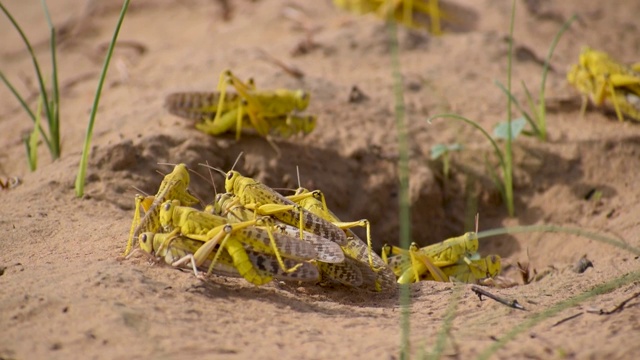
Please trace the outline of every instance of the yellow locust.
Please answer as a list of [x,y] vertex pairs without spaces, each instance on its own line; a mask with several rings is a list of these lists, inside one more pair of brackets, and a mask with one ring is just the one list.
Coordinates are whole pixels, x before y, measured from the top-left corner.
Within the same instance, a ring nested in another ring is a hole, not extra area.
[[[310,263],[304,263],[296,273],[285,273],[280,267],[276,259],[272,256],[250,250],[245,248],[250,264],[245,263],[247,259],[231,255],[227,250],[221,253],[213,269],[214,273],[226,276],[242,277],[257,285],[261,285],[270,281],[272,277],[280,280],[291,281],[304,281],[317,282],[319,278],[318,270]],[[166,263],[176,267],[181,266],[193,269],[195,276],[200,277],[194,254],[201,247],[202,242],[182,236],[176,236],[172,237],[168,234],[157,234],[146,232],[139,236],[140,248],[153,256],[164,259]],[[215,255],[211,253],[201,265],[199,269],[209,269]],[[289,266],[295,266],[294,260],[285,259]]]
[[630,66],[626,66],[615,61],[605,53],[588,48],[584,48],[580,54],[579,63],[573,66],[567,76],[567,80],[583,94],[582,115],[585,111],[587,102],[585,98],[589,97],[596,106],[601,106],[606,102],[612,104],[618,118],[622,122],[624,114],[632,119],[640,121],[640,63]]
[[387,259],[388,254],[406,254],[406,251],[395,247],[383,249],[383,257],[390,265],[394,272],[398,277],[398,283],[407,283],[418,281],[423,276],[428,273],[439,281],[448,281],[448,276],[442,272],[441,268],[455,264],[461,261],[469,261],[477,257],[477,253],[479,244],[476,232],[468,232],[461,236],[448,239],[439,243],[420,248],[414,243],[411,247],[408,253],[410,261],[409,263],[402,262],[403,256],[395,256]]
[[[179,164],[174,167],[172,172],[166,175],[160,185],[156,195],[145,197],[137,195],[135,199],[135,211],[126,248],[124,252],[125,256],[130,253],[135,240],[144,231],[157,232],[161,229],[159,220],[160,206],[164,201],[175,199],[186,205],[192,205],[196,204],[200,201],[188,192],[188,188],[190,179],[187,168],[185,164]],[[141,213],[143,209],[145,213],[141,220]]]
[[[259,128],[255,128],[248,113],[243,108],[247,106],[238,94],[227,92],[221,105],[219,104],[220,92],[179,92],[168,95],[165,99],[165,106],[171,114],[181,117],[198,121],[195,126],[199,130],[210,135],[216,136],[231,131],[236,131],[236,139],[240,138],[240,132],[252,129],[263,137],[273,136],[288,138],[296,134],[307,135],[314,130],[317,122],[316,117],[311,115],[283,114],[272,116],[263,116]],[[237,127],[240,122],[240,131]],[[293,96],[291,93],[285,96]],[[280,101],[279,98],[273,101]]]
[[[357,271],[351,268],[358,268],[363,278],[362,285],[380,291],[392,291],[396,289],[395,276],[387,264],[371,249],[370,226],[369,221],[365,219],[351,222],[341,222],[328,208],[323,194],[318,190],[311,192],[303,188],[299,188],[294,196],[289,197],[303,208],[343,229],[348,236],[347,243],[341,246],[346,256],[351,259],[354,264],[349,267],[339,268],[332,264],[326,264],[321,267],[321,272],[331,278],[336,276],[357,277],[350,274]],[[366,231],[367,239],[366,243],[349,229],[357,226],[365,227]],[[361,286],[347,283],[339,279],[335,279],[344,284],[354,286]],[[370,278],[370,282],[365,280]]]

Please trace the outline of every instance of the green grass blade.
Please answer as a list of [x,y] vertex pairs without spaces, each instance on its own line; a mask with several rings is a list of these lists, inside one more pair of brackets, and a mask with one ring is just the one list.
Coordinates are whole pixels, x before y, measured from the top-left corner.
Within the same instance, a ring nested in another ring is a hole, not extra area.
[[531,317],[514,327],[490,346],[478,356],[478,359],[488,359],[500,349],[512,340],[518,335],[538,324],[544,320],[564,310],[577,305],[595,296],[608,293],[621,287],[640,280],[640,271],[636,271],[621,276],[612,280],[594,287],[590,290],[583,293],[560,302],[547,309],[535,314]]
[[[536,106],[534,102],[533,98],[524,81],[521,82],[521,83],[524,90],[528,105],[534,115],[536,124],[541,124],[541,119],[540,117],[541,115]],[[537,136],[542,140],[545,141],[546,139],[546,129],[544,130],[545,138],[542,137],[543,132],[541,130],[537,132],[541,135]],[[544,120],[543,122],[542,120],[543,124],[544,126]]]
[[501,181],[500,178],[494,169],[489,162],[486,156],[485,155],[484,161],[485,159],[485,166],[494,185],[497,188],[501,195],[502,199],[506,202],[507,200],[504,185]]
[[[509,216],[514,216],[513,189],[513,169],[512,146],[512,131],[511,127],[512,113],[512,102],[511,97],[508,97],[507,108],[508,136],[505,146],[505,165],[503,168],[503,182],[505,191],[506,203],[507,209]],[[511,88],[513,47],[513,35],[515,19],[515,13],[516,1],[513,0],[509,34],[508,60],[507,73],[507,87],[508,93],[512,93]]]
[[518,110],[524,117],[533,129],[533,132],[537,137],[540,132],[536,123],[528,112],[524,110],[524,109],[513,95],[505,88],[503,84],[496,80],[494,83],[502,90],[505,95],[509,97]]
[[[396,125],[399,150],[398,170],[399,178],[399,211],[400,247],[409,249],[411,234],[409,184],[409,160],[408,137],[405,121],[405,110],[403,88],[403,80],[400,68],[399,49],[397,35],[397,26],[394,20],[387,21],[389,32],[389,37],[392,69]],[[401,284],[400,289],[401,325],[401,340],[400,359],[408,359],[410,355],[410,289],[408,284]]]
[[[49,101],[48,94],[44,85],[44,81],[42,75],[39,64],[36,57],[33,49],[22,29],[0,1],[0,8],[5,14],[8,18],[23,40],[31,57],[33,63],[35,68],[38,81],[41,93],[43,97],[43,102],[48,118],[52,113],[49,107],[50,102]],[[48,142],[49,148],[53,158],[55,153],[54,151],[53,142]],[[54,157],[56,158],[60,155],[59,155]]]
[[456,284],[454,287],[441,327],[436,337],[436,342],[429,358],[436,360],[441,358],[446,346],[446,342],[450,333],[456,315],[456,311],[463,291],[466,287],[460,284]]
[[536,118],[537,116],[538,121],[543,137],[543,141],[546,141],[546,111],[545,92],[546,80],[549,68],[550,61],[556,46],[564,32],[568,29],[572,22],[577,18],[575,14],[570,18],[563,24],[561,28],[555,36],[553,40],[543,66],[541,86],[540,85],[539,101]]
[[84,188],[88,158],[89,154],[93,128],[100,98],[101,92],[109,65],[120,29],[129,4],[130,0],[125,0],[111,41],[107,52],[98,84],[90,116],[82,154],[78,172],[75,183],[75,188],[76,196],[81,197],[84,193]]
[[426,120],[430,123],[437,118],[450,118],[462,121],[475,128],[479,130],[491,144],[499,160],[501,168],[504,168],[505,164],[505,160],[503,156],[502,151],[498,145],[488,132],[478,124],[471,120],[462,116],[455,114],[443,113],[445,114],[437,114],[430,117]]
[[27,104],[26,103],[26,102],[11,83],[4,75],[4,74],[1,70],[0,73],[0,78],[4,83],[6,86],[16,98],[18,100],[22,107],[27,113],[34,123],[36,122],[36,118],[34,114]]
[[[25,101],[0,70],[0,78],[16,98],[32,120],[36,125],[36,117],[35,115],[28,106]],[[36,127],[39,131],[48,148],[51,148],[50,142],[45,132],[40,123]]]
[[42,109],[43,98],[41,94],[38,98],[36,116],[34,128],[31,133],[27,139],[25,139],[27,150],[28,160],[31,171],[35,171],[37,167],[38,152],[38,148],[39,134],[38,128],[40,128]]
[[45,0],[41,0],[41,2],[50,31],[50,43],[52,67],[52,94],[51,105],[48,111],[49,132],[52,142],[52,157],[55,159],[59,157],[61,153],[60,138],[60,132],[59,111],[60,105],[57,61],[56,50],[56,32],[50,17],[49,11],[47,6]]
[[572,228],[553,225],[531,225],[527,226],[520,226],[501,228],[478,232],[478,239],[499,235],[520,233],[539,232],[554,232],[571,234],[583,237],[620,248],[631,252],[640,256],[640,249],[632,246],[622,241],[622,240],[609,237],[585,230],[578,228]]

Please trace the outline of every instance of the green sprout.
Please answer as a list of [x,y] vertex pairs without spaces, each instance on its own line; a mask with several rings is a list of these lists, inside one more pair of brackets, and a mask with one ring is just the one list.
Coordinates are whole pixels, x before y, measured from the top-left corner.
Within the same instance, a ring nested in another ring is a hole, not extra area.
[[529,131],[523,131],[524,135],[535,136],[545,142],[547,138],[546,114],[545,91],[546,80],[550,65],[550,61],[556,46],[564,32],[568,29],[572,22],[577,18],[574,15],[564,23],[554,38],[551,44],[546,58],[543,67],[541,78],[541,83],[537,102],[534,102],[533,98],[525,83],[521,82],[526,95],[529,111],[526,111],[517,100],[510,89],[506,89],[500,82],[496,81],[496,85],[500,88],[515,105],[531,128]]
[[436,160],[442,156],[443,170],[443,175],[445,180],[449,179],[450,165],[450,161],[449,157],[451,152],[456,151],[460,151],[464,148],[461,144],[456,143],[448,145],[438,144],[434,145],[431,149],[431,154],[430,156],[432,160]]
[[130,0],[125,0],[119,16],[117,24],[107,52],[98,84],[91,111],[80,162],[78,172],[75,183],[75,188],[76,196],[81,197],[84,193],[84,187],[88,162],[88,158],[90,151],[90,147],[92,136],[93,128],[103,85],[119,32],[127,10]]
[[[41,115],[42,109],[37,109],[36,114],[31,110],[23,97],[6,77],[2,71],[0,71],[0,78],[15,97],[34,123],[34,127],[41,135],[48,148],[53,160],[59,158],[61,153],[60,139],[59,106],[59,97],[58,74],[56,55],[56,32],[51,21],[48,9],[44,0],[41,0],[42,4],[50,31],[50,44],[52,67],[52,84],[51,93],[46,89],[45,84],[38,60],[35,55],[33,48],[30,42],[19,25],[1,1],[0,4],[0,9],[5,14],[19,34],[25,44],[33,63],[39,87],[39,98],[47,119],[48,131],[41,126],[39,119]],[[38,140],[33,135],[25,140],[30,168],[34,172],[37,162],[37,148]]]

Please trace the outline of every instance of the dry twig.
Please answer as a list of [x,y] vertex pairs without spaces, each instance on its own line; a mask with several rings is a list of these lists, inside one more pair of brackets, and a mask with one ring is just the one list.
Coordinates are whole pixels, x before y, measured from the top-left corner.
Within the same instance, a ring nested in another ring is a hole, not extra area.
[[478,295],[481,302],[483,300],[482,297],[483,296],[490,298],[504,305],[517,309],[526,311],[526,309],[515,300],[510,301],[492,294],[489,292],[475,285],[470,288]]

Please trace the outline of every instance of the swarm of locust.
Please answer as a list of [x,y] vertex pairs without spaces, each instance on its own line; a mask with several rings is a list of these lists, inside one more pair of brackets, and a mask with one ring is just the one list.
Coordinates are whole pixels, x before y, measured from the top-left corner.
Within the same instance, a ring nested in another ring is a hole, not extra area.
[[[365,219],[351,222],[342,222],[327,208],[323,193],[299,188],[294,195],[285,197],[266,185],[232,170],[225,174],[225,193],[217,195],[213,203],[200,210],[193,207],[199,202],[188,190],[190,180],[187,167],[180,163],[163,180],[155,196],[136,196],[136,208],[125,255],[129,255],[137,238],[141,250],[173,266],[192,269],[196,276],[204,277],[212,273],[227,276],[239,276],[256,285],[262,285],[274,280],[336,284],[387,292],[396,291],[396,282],[405,283],[422,280],[477,282],[497,275],[500,270],[500,257],[492,256],[482,259],[477,258],[478,241],[473,232],[423,249],[413,248],[409,251],[411,262],[402,262],[404,251],[397,248],[386,248],[382,258],[372,251],[369,221]],[[351,231],[352,227],[365,227],[366,242]]]
[[[274,90],[257,90],[253,81],[244,82],[227,70],[221,74],[217,92],[180,92],[169,94],[165,100],[165,106],[169,112],[177,116],[197,121],[196,128],[205,133],[215,136],[229,132],[235,132],[237,141],[243,131],[252,131],[267,139],[274,149],[279,152],[277,145],[273,142],[272,137],[288,138],[296,134],[307,135],[315,129],[316,123],[316,117],[311,115],[299,115],[298,112],[306,109],[309,104],[310,96],[308,92],[301,90],[278,89]],[[227,91],[228,86],[236,92]]]
[[125,254],[129,254],[136,238],[142,251],[149,253],[173,266],[190,267],[198,277],[215,273],[228,276],[239,276],[256,285],[263,285],[273,279],[317,283],[334,283],[380,291],[395,291],[395,275],[366,242],[356,237],[349,229],[354,226],[368,226],[368,220],[345,223],[340,221],[325,207],[323,194],[317,191],[311,192],[301,189],[293,196],[285,197],[263,184],[234,171],[226,172],[225,185],[226,193],[218,195],[213,203],[201,211],[194,207],[198,202],[188,189],[190,181],[187,166],[180,164],[164,178],[156,196],[136,196],[136,209]]
[[612,105],[619,120],[623,121],[623,115],[640,122],[640,63],[628,66],[619,63],[603,52],[587,48],[581,51],[578,64],[575,64],[567,75],[568,82],[574,86],[583,96],[581,115],[585,112],[588,96],[596,106],[601,106],[605,103]]

